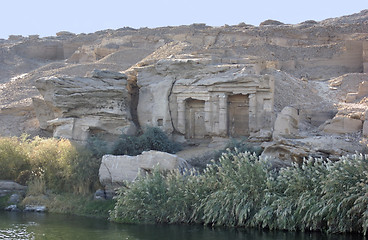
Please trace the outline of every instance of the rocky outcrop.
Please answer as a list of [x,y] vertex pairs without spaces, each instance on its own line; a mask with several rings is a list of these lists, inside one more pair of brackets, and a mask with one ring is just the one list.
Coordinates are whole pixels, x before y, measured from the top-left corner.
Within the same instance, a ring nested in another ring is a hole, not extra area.
[[120,156],[107,155],[103,156],[101,164],[99,171],[99,175],[100,183],[106,188],[104,189],[110,191],[123,185],[125,181],[131,182],[135,180],[139,176],[143,176],[152,172],[155,167],[160,171],[171,171],[177,169],[182,170],[187,169],[190,167],[185,160],[180,158],[175,155],[163,152],[155,151],[151,150],[151,151],[144,152],[140,155],[136,156],[130,156],[126,155]]
[[357,132],[362,130],[363,122],[359,119],[355,119],[345,116],[336,116],[331,120],[327,121],[324,126],[323,131],[329,133],[334,133],[341,134],[352,133]]
[[87,139],[90,133],[102,131],[111,134],[119,135],[123,133],[131,134],[135,134],[135,126],[131,119],[130,108],[130,95],[127,88],[127,75],[108,71],[101,71],[95,70],[87,77],[56,77],[42,78],[36,81],[36,86],[42,95],[44,99],[33,99],[34,105],[40,123],[40,127],[53,129],[53,133],[54,137],[61,137],[83,141]]
[[363,147],[354,136],[342,136],[327,135],[323,136],[314,136],[297,139],[285,139],[283,138],[275,141],[261,144],[264,148],[261,157],[273,161],[297,162],[301,163],[304,158],[313,157],[322,158],[328,158],[332,160],[338,160],[340,156],[351,154],[355,154],[357,152],[361,152]]
[[12,181],[0,180],[0,197],[14,193],[24,195],[27,189],[27,187],[25,186],[23,186],[17,183]]

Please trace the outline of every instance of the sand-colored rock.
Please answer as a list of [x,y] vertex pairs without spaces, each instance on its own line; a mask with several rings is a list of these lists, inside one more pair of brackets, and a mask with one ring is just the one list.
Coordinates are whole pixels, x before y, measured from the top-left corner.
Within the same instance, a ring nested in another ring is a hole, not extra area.
[[135,156],[122,155],[122,156],[105,155],[103,156],[99,171],[99,175],[100,183],[108,190],[112,190],[123,185],[125,181],[131,182],[135,180],[138,176],[143,176],[148,173],[152,171],[156,168],[160,171],[171,171],[176,169],[183,170],[190,167],[186,162],[186,161],[180,158],[173,154],[150,150],[152,151],[143,152],[141,155]]
[[363,148],[362,144],[359,143],[357,139],[343,136],[323,135],[325,136],[313,136],[297,139],[281,139],[271,142],[263,143],[264,150],[262,153],[261,157],[273,161],[296,162],[301,163],[304,158],[313,157],[319,157],[328,158],[331,160],[338,160],[342,155],[353,154],[357,152],[361,152]]
[[363,124],[361,120],[357,119],[350,118],[345,116],[337,116],[328,122],[327,122],[323,129],[324,132],[329,133],[344,134],[349,133],[353,133],[359,131],[361,131]]
[[88,138],[90,133],[101,131],[111,134],[118,135],[123,133],[134,134],[135,125],[131,120],[130,107],[130,95],[127,88],[127,75],[108,71],[98,71],[96,70],[90,73],[90,77],[57,77],[41,78],[36,81],[36,85],[38,89],[43,96],[43,100],[37,100],[36,109],[44,128],[50,127],[53,131],[54,137],[62,137],[77,140],[84,141]]
[[298,135],[298,129],[299,117],[298,110],[294,108],[290,107],[285,107],[277,116],[274,126],[273,137],[274,139],[280,137],[294,137]]
[[363,123],[363,128],[362,133],[364,137],[368,137],[368,120],[365,120]]

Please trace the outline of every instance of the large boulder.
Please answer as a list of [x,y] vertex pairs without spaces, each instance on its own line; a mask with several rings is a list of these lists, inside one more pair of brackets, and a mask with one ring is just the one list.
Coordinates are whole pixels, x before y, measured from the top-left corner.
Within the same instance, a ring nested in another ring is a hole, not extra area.
[[0,197],[14,193],[23,194],[26,192],[27,188],[28,187],[19,184],[13,181],[4,180],[0,180]]
[[299,117],[298,110],[292,107],[286,107],[278,114],[274,124],[274,127],[273,138],[277,138],[281,136],[284,137],[292,137],[297,135],[298,133],[298,129]]
[[182,170],[186,168],[189,168],[189,164],[183,159],[175,155],[163,152],[151,150],[144,152],[140,155],[136,156],[120,155],[122,156],[106,155],[103,156],[99,171],[99,175],[100,183],[104,186],[106,190],[113,190],[123,185],[125,181],[131,182],[135,180],[138,176],[143,175],[151,172],[154,168],[158,168],[161,171],[169,171],[177,169]]
[[332,120],[328,120],[325,124],[323,128],[323,132],[329,133],[344,134],[357,132],[362,130],[363,124],[363,122],[359,119],[349,118],[351,117],[345,116],[335,116]]
[[95,70],[86,77],[73,77],[65,76],[40,78],[36,82],[36,86],[43,97],[43,99],[34,100],[35,109],[40,122],[40,127],[45,129],[52,128],[54,137],[62,137],[76,140],[85,141],[88,137],[90,133],[99,132],[104,132],[110,134],[119,135],[123,133],[133,134],[135,130],[130,111],[131,96],[127,88],[127,76],[121,73],[108,71]]

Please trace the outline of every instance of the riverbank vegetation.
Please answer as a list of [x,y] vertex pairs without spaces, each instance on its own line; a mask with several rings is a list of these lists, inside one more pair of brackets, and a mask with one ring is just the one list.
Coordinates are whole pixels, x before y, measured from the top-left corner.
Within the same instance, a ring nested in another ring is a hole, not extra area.
[[[355,232],[367,233],[368,225],[368,161],[365,155],[356,155],[344,157],[335,162],[324,159],[308,158],[302,164],[273,170],[269,161],[261,160],[256,153],[242,152],[236,147],[222,154],[220,158],[208,165],[203,171],[189,170],[183,174],[177,171],[166,173],[155,171],[151,174],[132,183],[127,183],[125,187],[120,189],[116,199],[105,201],[94,199],[93,192],[99,187],[98,178],[98,170],[101,160],[100,155],[105,152],[106,145],[99,146],[98,141],[87,147],[78,146],[65,139],[55,139],[31,138],[23,137],[0,138],[0,179],[14,180],[22,184],[28,184],[28,191],[20,205],[44,205],[52,212],[107,217],[110,210],[110,219],[117,222],[132,223],[193,223],[217,226],[248,227],[288,230],[306,230],[325,231],[334,233]],[[5,204],[7,197],[2,197],[0,201],[0,206]],[[153,137],[161,137],[153,132]],[[126,146],[120,142],[117,146]]]
[[[109,210],[113,209],[115,200],[101,201],[94,200],[93,195],[94,191],[99,187],[98,174],[101,158],[95,156],[91,150],[85,147],[77,145],[65,139],[45,138],[22,136],[23,137],[0,137],[0,179],[5,180],[12,180],[24,185],[28,185],[28,189],[24,198],[18,206],[22,208],[26,205],[39,205],[46,206],[49,212],[102,217],[108,218]],[[8,197],[0,198],[0,204],[2,209],[5,207]]]
[[202,174],[191,172],[183,175],[177,172],[163,174],[156,171],[150,176],[143,178],[120,189],[115,208],[111,213],[111,219],[118,222],[131,223],[197,223],[215,226],[253,227],[266,229],[327,231],[333,233],[356,232],[367,233],[368,223],[368,161],[365,156],[361,155],[342,157],[340,161],[334,162],[322,159],[308,158],[300,166],[296,164],[278,171],[271,169],[269,163],[260,159],[254,154],[236,152],[223,154],[218,163],[209,165]]
[[96,184],[98,184],[98,171],[101,159],[94,157],[92,153],[83,147],[73,144],[69,140],[63,139],[48,138],[48,139],[36,137],[31,139],[25,136],[19,138],[15,137],[6,137],[0,138],[0,179],[9,180],[13,180],[23,185],[35,182],[34,186],[42,182],[44,188],[57,193],[62,192],[66,192],[78,194],[86,194],[94,190]]
[[82,194],[92,192],[98,183],[98,171],[101,161],[101,157],[106,154],[125,155],[138,155],[144,151],[155,150],[173,153],[177,152],[181,147],[178,143],[171,141],[168,137],[161,129],[153,127],[146,127],[140,136],[130,136],[123,134],[112,145],[98,137],[91,137],[85,146],[79,145],[66,139],[46,138],[42,138],[38,137],[30,138],[26,135],[19,137],[0,137],[0,179],[9,180],[13,180],[21,184],[27,184],[32,181],[42,179],[45,185],[46,189],[58,192],[69,192]]
[[[24,185],[28,185],[28,189],[25,197],[20,204],[20,208],[26,205],[43,205],[51,212],[93,216],[108,217],[108,212],[114,208],[115,200],[94,200],[93,193],[100,187],[98,176],[101,159],[104,154],[122,154],[137,155],[143,151],[154,150],[171,152],[175,152],[181,148],[177,143],[171,141],[164,132],[157,128],[147,127],[143,133],[138,136],[121,135],[119,139],[112,145],[105,141],[97,137],[90,138],[86,146],[79,145],[66,139],[46,138],[42,138],[38,137],[30,138],[26,135],[19,137],[0,137],[0,180],[12,180]],[[7,203],[8,196],[0,198],[0,206],[2,210]]]

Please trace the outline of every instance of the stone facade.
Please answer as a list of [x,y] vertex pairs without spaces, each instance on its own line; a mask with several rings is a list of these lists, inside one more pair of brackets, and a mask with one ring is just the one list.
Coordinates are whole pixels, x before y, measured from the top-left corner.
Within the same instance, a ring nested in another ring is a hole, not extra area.
[[178,80],[173,87],[172,106],[176,111],[172,111],[173,125],[177,131],[186,136],[187,139],[194,138],[203,138],[209,136],[235,137],[246,136],[261,129],[270,129],[272,125],[273,101],[273,78],[268,76],[240,74],[229,79],[225,78],[221,79],[209,78],[198,81]]
[[273,123],[274,89],[274,77],[261,74],[261,65],[255,61],[248,63],[235,65],[213,64],[207,59],[183,59],[177,58],[161,60],[150,66],[138,69],[139,100],[138,109],[138,116],[140,125],[158,126],[167,132],[181,135],[188,139],[200,139],[217,136],[224,137],[234,137],[247,136],[262,129],[272,129]]

